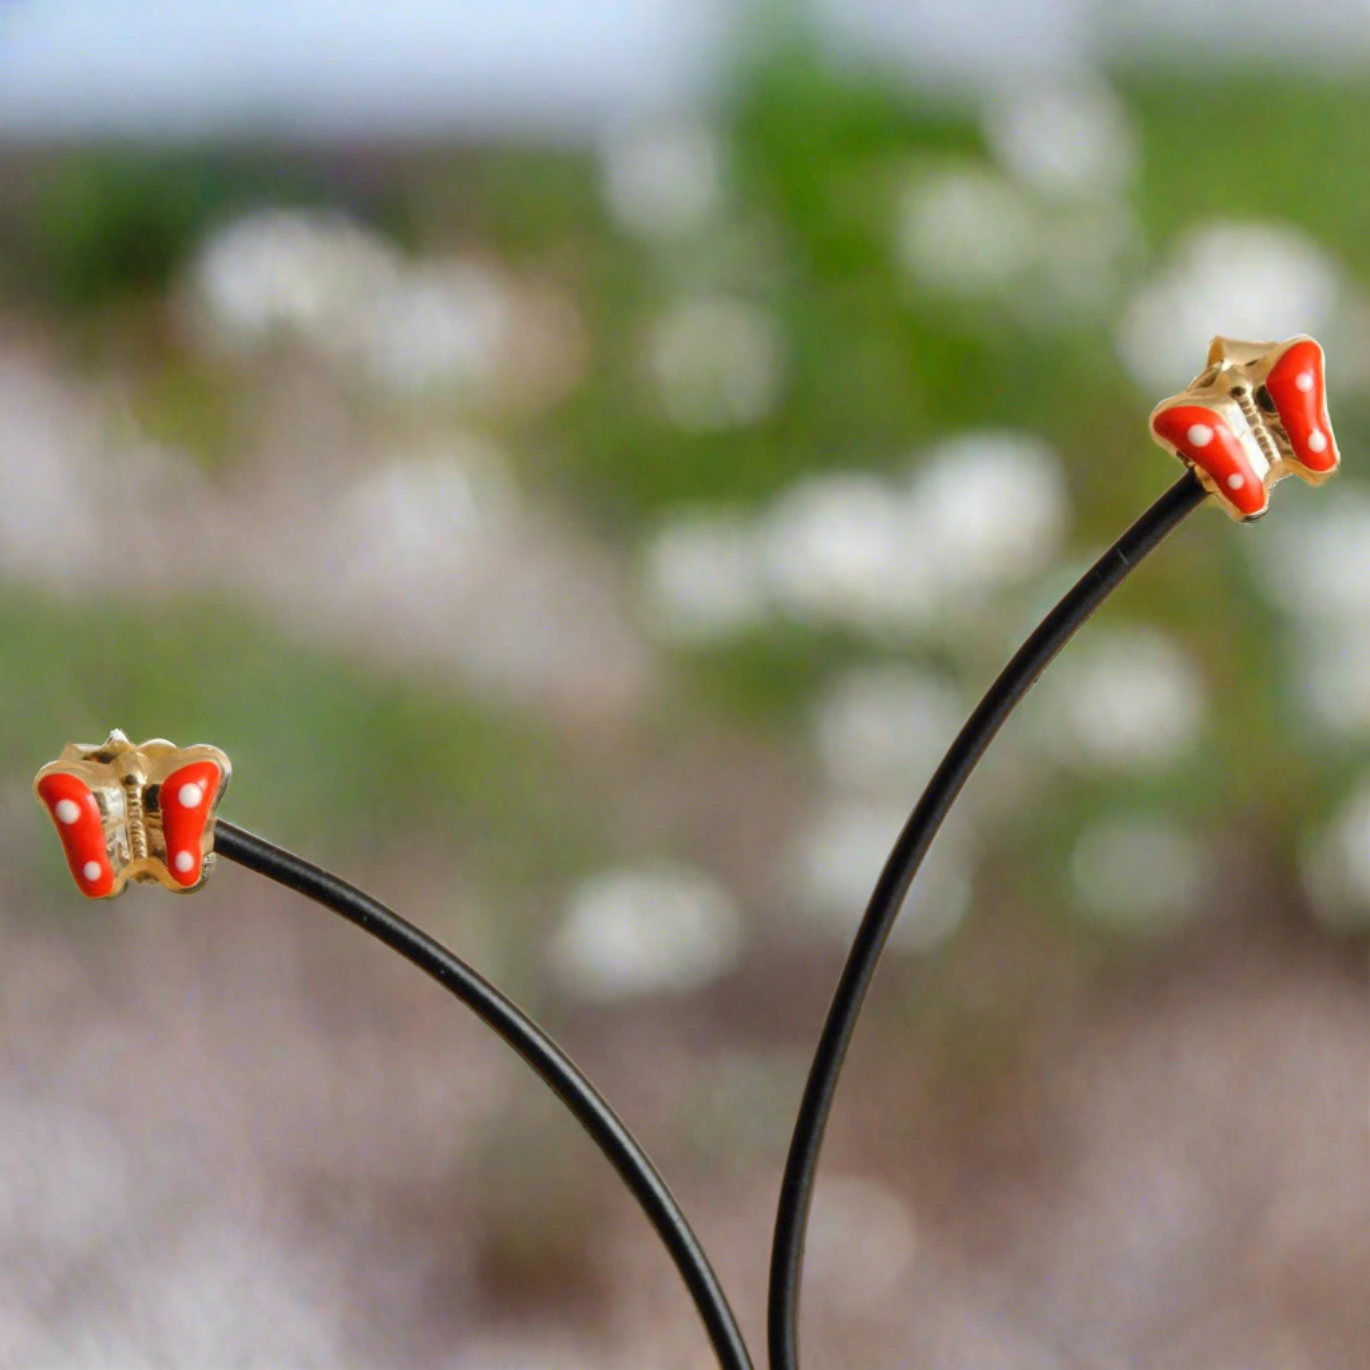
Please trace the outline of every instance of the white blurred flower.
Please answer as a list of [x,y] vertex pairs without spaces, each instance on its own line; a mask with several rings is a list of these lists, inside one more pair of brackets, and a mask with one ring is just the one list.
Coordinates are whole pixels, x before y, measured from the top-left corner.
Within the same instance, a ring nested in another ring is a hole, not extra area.
[[704,225],[717,208],[721,191],[723,154],[717,135],[707,126],[696,122],[678,121],[616,131],[605,138],[600,147],[600,170],[603,196],[615,221],[627,232],[650,240],[682,236]]
[[[909,805],[863,800],[837,800],[799,834],[793,865],[800,898],[815,923],[845,940],[854,933],[890,851],[908,817]],[[910,890],[907,901],[891,932],[890,945],[904,950],[925,951],[941,943],[956,930],[970,906],[971,882],[963,832],[953,826],[939,834]]]
[[1091,199],[1123,194],[1135,174],[1139,153],[1138,136],[1129,112],[1117,95],[1098,78],[1080,77],[1063,80],[1058,78],[1008,87],[990,101],[984,116],[984,129],[991,152],[1003,168],[1027,186],[1050,198]]
[[393,287],[401,272],[400,258],[391,244],[340,211],[272,209],[251,213],[208,238],[192,269],[193,287],[213,334],[230,345],[253,345],[282,332],[293,333],[326,350],[353,344],[360,322],[369,312],[377,295]]
[[1046,446],[1026,435],[992,431],[964,433],[937,446],[904,487],[864,473],[832,473],[803,479],[784,492],[763,516],[759,532],[765,576],[775,606],[788,616],[821,625],[839,625],[879,634],[919,630],[951,611],[965,612],[964,594],[1025,579],[1053,556],[1063,534],[1070,508],[1059,461]]
[[1322,620],[1331,624],[1350,619],[1370,619],[1370,492],[1355,484],[1341,484],[1334,499],[1303,500],[1283,513],[1258,537],[1245,540],[1259,587],[1268,599],[1281,610],[1304,619]]
[[1179,825],[1163,818],[1115,814],[1099,819],[1086,828],[1077,841],[1070,862],[1070,874],[1077,899],[1085,911],[1112,925],[1138,930],[1163,929],[1175,926],[1194,910],[1202,888],[1206,855],[1200,842]]
[[911,488],[915,516],[936,544],[935,564],[950,583],[1011,583],[1024,580],[1052,561],[1063,539],[1069,514],[1069,500],[1060,459],[1046,444],[1028,434],[992,430],[964,432],[933,447],[914,476]]
[[228,531],[223,501],[185,452],[146,441],[129,414],[111,409],[102,395],[31,362],[18,350],[0,366],[0,571],[21,580],[69,589],[154,597],[215,588]]
[[814,1190],[806,1251],[805,1276],[824,1299],[845,1313],[861,1313],[877,1309],[896,1289],[909,1270],[917,1250],[913,1216],[904,1198],[885,1184],[867,1177],[823,1176]]
[[477,439],[466,439],[393,457],[353,485],[340,497],[327,533],[328,546],[340,549],[334,586],[341,596],[379,597],[384,603],[417,605],[443,599],[486,550],[509,530],[517,504],[512,478],[501,454]]
[[1022,580],[1035,573],[1059,546],[1070,509],[1058,458],[1045,445],[1027,435],[992,431],[963,434],[936,447],[905,487],[867,473],[831,473],[804,478],[782,493],[753,525],[734,514],[687,511],[666,522],[647,544],[644,567],[646,605],[656,628],[669,640],[706,643],[753,624],[769,609],[816,626],[852,628],[880,635],[916,631],[947,612],[958,594]]
[[695,645],[712,643],[761,622],[767,606],[756,539],[751,525],[736,513],[696,509],[676,513],[650,536],[643,557],[643,607],[649,630],[668,642]]
[[1146,772],[1158,771],[1175,762],[1193,746],[1203,725],[1207,689],[1196,666],[1182,650],[1160,631],[1143,627],[1092,627],[1045,679],[1034,707],[1047,749],[1060,760],[1085,768]]
[[1046,230],[1043,213],[1010,179],[983,164],[968,162],[930,170],[917,176],[901,197],[898,213],[896,248],[899,260],[920,286],[931,291],[964,298],[999,294],[1024,275],[1039,258]]
[[442,262],[413,267],[374,295],[361,338],[362,361],[375,380],[398,393],[411,394],[432,390],[488,390],[502,368],[513,318],[508,288],[498,274],[481,265],[463,262]]
[[1218,334],[1244,339],[1281,339],[1300,332],[1326,335],[1347,285],[1339,266],[1324,250],[1297,229],[1279,224],[1218,222],[1196,228],[1183,239],[1160,269],[1138,289],[1123,313],[1116,344],[1124,364],[1141,387],[1159,396],[1177,391],[1202,369],[1211,337]]
[[1318,727],[1335,737],[1370,735],[1370,493],[1353,484],[1339,488],[1337,500],[1310,499],[1296,502],[1278,522],[1248,543],[1254,577],[1265,598],[1292,619],[1295,629],[1287,668],[1294,692]]
[[579,318],[570,302],[545,291],[517,288],[503,273],[480,261],[451,258],[409,264],[392,245],[339,212],[273,210],[249,215],[207,241],[192,273],[195,296],[212,338],[241,346],[257,345],[279,334],[289,334],[357,369],[381,387],[408,398],[435,391],[485,395],[502,388],[517,403],[545,403],[566,391],[580,377],[585,343]]
[[702,988],[730,971],[742,958],[743,924],[733,897],[709,875],[676,863],[660,862],[637,867],[612,869],[587,880],[571,894],[564,920],[550,942],[551,963],[559,981],[571,992],[587,1000],[606,1001],[654,993],[683,994]]
[[668,415],[679,425],[693,431],[720,430],[754,423],[768,414],[778,400],[784,373],[783,344],[778,330],[766,311],[741,299],[719,298],[697,300],[677,307],[658,322],[648,341],[648,366]]
[[978,163],[969,162],[917,174],[899,200],[895,257],[923,291],[965,300],[983,300],[1028,329],[1049,332],[1116,311],[1117,298],[1140,256],[1141,228],[1127,205],[1108,199],[1073,199],[1049,205],[1000,172]]
[[455,435],[394,453],[344,491],[324,518],[306,517],[307,509],[279,522],[280,555],[262,556],[260,536],[237,573],[254,593],[286,610],[292,623],[353,648],[363,642],[389,666],[440,664],[483,693],[584,721],[618,716],[638,703],[653,668],[639,631],[624,617],[619,583],[609,575],[597,550],[560,521],[522,503],[508,463],[500,449],[476,437]]
[[97,407],[56,382],[46,370],[21,359],[8,359],[0,369],[0,567],[8,575],[54,585],[101,584],[107,572],[104,541],[111,537],[123,546],[119,528],[109,526],[105,508],[108,481],[102,479],[103,464],[93,459],[101,444],[102,415]]
[[1301,865],[1303,880],[1315,913],[1328,926],[1339,929],[1364,929],[1370,926],[1370,777],[1362,777],[1328,825],[1305,839]]
[[913,521],[910,499],[878,477],[861,474],[829,474],[803,479],[781,495],[762,519],[760,537],[765,577],[776,607],[793,618],[821,625],[846,625],[875,631],[920,625],[932,617],[940,602],[933,549]]
[[818,751],[829,778],[837,784],[866,792],[897,794],[910,800],[927,779],[957,732],[965,711],[958,689],[949,677],[900,664],[862,666],[846,673],[833,684],[815,708],[813,728]]

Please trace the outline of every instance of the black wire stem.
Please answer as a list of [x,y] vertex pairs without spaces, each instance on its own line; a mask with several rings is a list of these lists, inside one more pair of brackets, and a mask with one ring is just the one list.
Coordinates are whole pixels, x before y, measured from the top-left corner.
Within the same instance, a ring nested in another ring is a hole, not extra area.
[[798,1370],[798,1322],[805,1237],[814,1181],[843,1062],[864,1000],[892,926],[924,858],[959,792],[1006,719],[1060,650],[1138,564],[1204,500],[1206,493],[1191,470],[1164,493],[1095,563],[1038,626],[995,681],[960,732],[925,789],[890,854],[853,941],[825,1021],[802,1098],[783,1177],[772,1248],[767,1318],[771,1370]]
[[372,897],[330,873],[230,823],[219,821],[215,829],[215,850],[223,856],[313,900],[371,934],[440,983],[506,1041],[556,1093],[613,1166],[636,1199],[669,1252],[698,1309],[723,1370],[752,1370],[752,1361],[729,1304],[699,1242],[667,1186],[632,1133],[549,1035],[490,983],[443,946]]
[[[797,1330],[804,1241],[814,1179],[843,1061],[879,958],[911,884],[952,803],[1000,727],[1059,651],[1146,555],[1156,548],[1205,498],[1205,492],[1191,471],[1167,491],[1095,564],[1046,617],[1000,675],[955,740],[912,813],[883,870],[854,941],[826,1019],[802,1099],[783,1178],[772,1250],[768,1311],[771,1370],[798,1370]],[[230,823],[217,822],[214,849],[223,856],[313,900],[372,935],[440,983],[508,1043],[556,1093],[623,1179],[669,1252],[696,1305],[723,1370],[753,1370],[751,1359],[729,1304],[699,1242],[671,1192],[632,1133],[558,1045],[536,1023],[470,966],[383,904],[338,877]]]

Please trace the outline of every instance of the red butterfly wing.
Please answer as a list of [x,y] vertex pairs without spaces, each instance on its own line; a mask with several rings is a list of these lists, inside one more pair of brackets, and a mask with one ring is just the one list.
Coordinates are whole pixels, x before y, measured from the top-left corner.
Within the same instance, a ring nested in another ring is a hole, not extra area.
[[1318,343],[1310,338],[1293,342],[1268,374],[1266,386],[1290,440],[1297,463],[1316,475],[1330,474],[1339,466],[1339,455],[1327,414],[1323,352]]
[[1268,506],[1269,495],[1264,483],[1256,474],[1242,446],[1224,419],[1216,411],[1201,405],[1180,403],[1161,409],[1152,415],[1151,426],[1157,439],[1209,477],[1208,485],[1245,519],[1263,514]]
[[221,785],[222,771],[214,761],[201,761],[179,768],[161,783],[159,800],[166,848],[166,865],[173,878],[186,888],[197,884],[201,878],[203,865],[203,834]]
[[65,851],[71,872],[81,891],[93,899],[110,895],[114,884],[114,873],[107,846],[101,813],[91,788],[75,775],[53,772],[38,782],[37,791],[52,817]]

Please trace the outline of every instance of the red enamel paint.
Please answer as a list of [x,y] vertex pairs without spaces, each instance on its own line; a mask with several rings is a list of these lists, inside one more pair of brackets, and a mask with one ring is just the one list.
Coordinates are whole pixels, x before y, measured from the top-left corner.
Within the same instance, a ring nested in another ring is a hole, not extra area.
[[1226,423],[1214,410],[1196,404],[1178,404],[1163,409],[1152,416],[1152,431],[1162,443],[1193,464],[1210,477],[1222,498],[1247,519],[1262,514],[1268,508],[1269,494],[1262,480],[1256,476],[1239,442]]
[[189,887],[200,881],[202,870],[202,839],[222,778],[219,766],[211,761],[202,761],[182,767],[167,777],[160,787],[160,805],[166,848],[166,866],[178,884]]
[[72,875],[82,892],[94,899],[112,893],[114,875],[107,848],[101,814],[92,790],[85,782],[70,774],[55,773],[42,778],[37,787],[39,795],[52,817],[65,851]]
[[1296,461],[1311,472],[1322,474],[1334,471],[1339,466],[1339,455],[1327,414],[1323,354],[1321,346],[1310,338],[1293,343],[1271,370],[1266,381],[1266,386],[1290,440]]

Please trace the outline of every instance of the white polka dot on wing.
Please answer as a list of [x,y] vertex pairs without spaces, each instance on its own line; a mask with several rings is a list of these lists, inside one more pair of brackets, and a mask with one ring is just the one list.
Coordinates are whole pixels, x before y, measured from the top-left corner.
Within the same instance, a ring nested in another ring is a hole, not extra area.
[[1327,448],[1327,437],[1320,429],[1314,429],[1310,434],[1308,440],[1308,445],[1311,450],[1316,453],[1321,453]]
[[1206,447],[1211,442],[1214,435],[1214,429],[1207,424],[1198,423],[1190,426],[1187,432],[1187,439],[1191,445],[1201,448]]
[[1304,371],[1299,374],[1296,379],[1296,386],[1301,392],[1308,393],[1314,388],[1314,377],[1312,371]]
[[99,879],[102,873],[102,868],[98,862],[92,860],[85,863],[82,868],[82,873],[86,881],[93,883]]
[[192,853],[186,849],[176,854],[174,862],[176,870],[184,874],[188,873],[195,867],[195,859]]
[[57,819],[64,825],[74,824],[80,816],[80,806],[72,799],[62,799],[57,802],[54,809]]
[[182,806],[191,809],[197,808],[203,800],[204,792],[201,786],[195,783],[186,783],[181,786],[177,794],[177,798]]
[[1245,484],[1245,477],[1239,473],[1234,473],[1227,478],[1227,484],[1230,489],[1235,491],[1243,488]]

